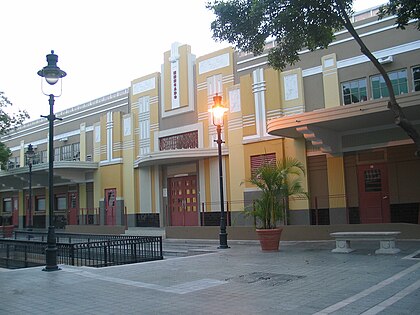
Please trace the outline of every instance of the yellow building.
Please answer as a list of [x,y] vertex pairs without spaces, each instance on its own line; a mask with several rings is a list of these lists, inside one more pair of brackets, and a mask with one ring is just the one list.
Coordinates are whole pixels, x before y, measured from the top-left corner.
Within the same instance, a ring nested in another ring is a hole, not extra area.
[[[302,51],[300,62],[279,73],[268,66],[266,55],[256,56],[240,53],[230,47],[196,58],[189,45],[175,43],[164,52],[161,72],[143,75],[133,80],[129,88],[58,113],[63,120],[55,123],[54,193],[55,197],[55,226],[92,224],[160,227],[173,226],[206,226],[219,224],[220,206],[217,136],[209,111],[213,104],[213,96],[219,95],[228,109],[222,131],[222,162],[225,209],[228,213],[228,225],[237,226],[253,225],[253,220],[244,216],[242,210],[258,197],[259,191],[245,181],[263,161],[295,157],[305,165],[306,173],[303,182],[311,197],[307,200],[290,200],[289,224],[330,224],[400,222],[418,223],[420,199],[420,163],[414,156],[414,146],[408,136],[393,124],[392,114],[387,110],[386,91],[376,70],[358,50],[350,35],[341,30],[328,50]],[[25,125],[0,140],[13,150],[8,170],[0,172],[0,209],[2,224],[13,224],[20,227],[44,227],[48,219],[47,164],[47,122],[41,119]],[[420,130],[420,72],[418,31],[411,27],[403,32],[393,30],[393,19],[378,20],[372,17],[355,23],[360,33],[389,72],[401,105],[416,128]],[[25,154],[29,143],[37,149],[32,175],[32,200],[29,201],[28,170]]]

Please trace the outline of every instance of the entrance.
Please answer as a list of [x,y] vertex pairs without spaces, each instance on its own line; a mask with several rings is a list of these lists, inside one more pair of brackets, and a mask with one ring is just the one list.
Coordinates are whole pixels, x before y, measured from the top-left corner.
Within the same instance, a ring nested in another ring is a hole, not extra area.
[[67,224],[72,225],[77,225],[78,223],[78,196],[77,192],[69,192],[68,195],[68,207]]
[[116,190],[117,189],[114,188],[110,189],[105,189],[105,203],[106,221],[105,225],[115,225],[116,223]]
[[360,221],[365,224],[374,223],[386,223],[390,222],[390,205],[389,200],[388,177],[386,164],[369,164],[367,165],[362,165],[358,166],[359,203]]
[[169,201],[169,208],[171,219],[171,226],[198,226],[198,216],[197,185],[196,176],[185,176],[183,177],[168,178],[168,184],[170,196]]

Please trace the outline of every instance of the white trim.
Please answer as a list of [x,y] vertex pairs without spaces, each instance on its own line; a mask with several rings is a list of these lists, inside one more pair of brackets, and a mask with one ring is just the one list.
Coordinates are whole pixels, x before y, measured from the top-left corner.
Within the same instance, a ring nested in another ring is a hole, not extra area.
[[107,161],[112,161],[113,159],[113,138],[112,140],[113,134],[113,113],[111,112],[107,112],[106,132],[107,136],[107,152],[106,150],[107,156]]
[[[396,28],[396,24],[385,27],[368,32],[359,35],[361,38],[367,36],[382,32],[387,30]],[[356,30],[371,26],[395,18],[395,16],[391,16],[378,21],[374,21],[369,23],[363,24],[355,28]],[[309,68],[302,71],[303,77],[310,75],[321,73],[322,71],[316,69],[321,66],[316,66],[318,67]],[[249,70],[254,68],[263,66],[268,64],[268,60],[263,62],[238,69],[237,72]],[[263,58],[267,57],[268,53],[260,55],[244,60],[242,60],[237,63],[238,65]],[[331,42],[328,47],[336,45],[349,41],[354,40],[352,36],[339,40]],[[334,33],[335,36],[344,34],[349,32],[347,30],[344,30]],[[300,55],[312,52],[309,50],[303,50],[298,52],[299,56]],[[408,24],[415,22],[415,20],[409,20]],[[306,74],[303,73],[306,72]]]
[[123,159],[121,158],[118,158],[114,159],[106,161],[101,161],[99,162],[99,166],[106,166],[118,164],[122,164],[123,163]]
[[[404,53],[419,49],[420,49],[420,39],[409,43],[407,43],[390,48],[383,49],[378,51],[372,52],[375,57],[378,58],[385,57],[391,55],[395,55]],[[371,61],[364,55],[360,55],[353,57],[337,61],[337,69],[339,69],[352,66]],[[305,77],[322,73],[322,66],[317,66],[315,67],[309,68],[302,71],[302,76]]]
[[[47,123],[44,124],[47,125],[43,128],[36,128],[40,125],[32,127],[28,130],[32,129],[36,129],[34,131],[19,135],[15,137],[10,137],[6,139],[7,136],[3,136],[2,141],[4,143],[17,139],[22,138],[24,138],[29,135],[33,135],[35,131],[36,133],[40,132],[44,130],[48,130],[49,127],[48,127]],[[91,117],[93,113],[90,113],[90,114],[79,117],[74,118],[70,120],[66,120],[65,116],[62,121],[58,123],[54,124],[54,128],[71,122],[80,120],[87,117]],[[128,105],[128,102],[100,110],[94,111],[95,116],[96,114],[105,112],[121,107]],[[89,108],[89,112],[90,111],[95,108]],[[101,105],[97,107],[101,107],[105,104],[101,104]]]
[[203,148],[203,122],[199,122],[194,124],[182,126],[175,128],[159,131],[155,131],[154,136],[154,144],[155,152],[159,152],[159,138],[175,135],[189,132],[194,131],[198,131],[198,148]]

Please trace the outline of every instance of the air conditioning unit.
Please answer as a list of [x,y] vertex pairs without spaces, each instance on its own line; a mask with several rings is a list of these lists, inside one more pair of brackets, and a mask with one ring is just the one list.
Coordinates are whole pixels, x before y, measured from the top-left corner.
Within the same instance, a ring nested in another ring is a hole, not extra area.
[[392,63],[393,61],[393,57],[391,54],[390,56],[386,56],[384,57],[378,58],[379,63],[381,64],[385,64]]

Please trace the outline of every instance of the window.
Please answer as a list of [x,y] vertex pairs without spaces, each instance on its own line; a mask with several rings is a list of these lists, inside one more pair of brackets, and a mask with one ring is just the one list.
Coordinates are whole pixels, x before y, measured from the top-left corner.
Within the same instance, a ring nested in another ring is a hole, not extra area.
[[379,169],[371,169],[373,170],[368,170],[364,172],[365,190],[365,192],[379,192],[382,190],[381,185],[381,173]]
[[67,201],[65,196],[57,196],[56,199],[56,209],[59,210],[66,210],[67,208]]
[[3,212],[12,212],[12,199],[10,198],[4,198],[3,201]]
[[36,211],[45,211],[46,208],[45,197],[36,197],[35,210]]
[[413,78],[413,87],[414,91],[420,91],[420,66],[419,66],[412,68]]
[[11,157],[8,162],[8,169],[10,169],[19,168],[20,166],[20,157]]
[[40,159],[40,163],[47,163],[48,157],[47,152],[45,149],[43,152],[42,150],[39,154]]
[[356,103],[367,100],[367,84],[366,79],[357,79],[359,80],[355,80],[342,83],[342,91],[343,103],[344,105]]
[[139,98],[138,102],[139,110],[139,139],[140,143],[139,150],[139,154],[142,155],[148,154],[150,151],[150,101],[148,96]]
[[75,143],[73,144],[72,145],[72,160],[75,161],[79,161],[80,159],[80,143]]
[[60,161],[60,148],[55,148],[54,151],[54,161]]
[[72,146],[70,145],[66,145],[61,147],[61,160],[66,161],[71,161],[73,159],[72,152]]
[[[388,74],[390,78],[393,88],[395,94],[398,95],[409,92],[408,91],[407,71],[405,69],[401,70],[390,72]],[[384,80],[381,75],[371,76],[371,81],[372,95],[373,99],[378,99],[384,97],[388,97],[389,93]]]
[[274,166],[276,165],[276,154],[274,153],[268,153],[270,154],[265,154],[252,156],[250,157],[251,169],[251,176],[254,176],[257,170],[263,165],[268,164]]
[[198,131],[192,131],[186,133],[168,136],[166,137],[159,138],[159,151],[170,150],[183,149],[198,148]]
[[207,88],[208,96],[214,96],[217,92],[220,96],[222,93],[222,76],[223,75],[219,74],[207,78]]

